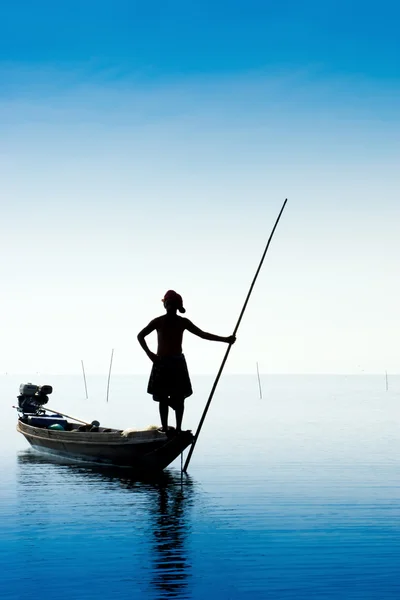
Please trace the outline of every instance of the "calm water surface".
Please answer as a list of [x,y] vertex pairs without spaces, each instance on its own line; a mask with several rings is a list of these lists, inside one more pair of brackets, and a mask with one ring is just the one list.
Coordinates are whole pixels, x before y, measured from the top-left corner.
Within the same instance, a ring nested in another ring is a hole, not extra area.
[[[263,399],[259,399],[256,376],[223,376],[192,459],[188,476],[181,476],[179,459],[158,480],[134,481],[126,470],[102,469],[52,460],[33,453],[24,438],[15,431],[16,416],[10,405],[15,404],[19,383],[33,378],[0,376],[2,407],[0,521],[0,598],[22,600],[44,596],[49,599],[215,598],[250,599],[352,598],[369,599],[400,598],[400,377],[390,376],[387,393],[384,376],[263,376]],[[99,419],[105,426],[140,427],[158,423],[157,407],[145,393],[146,377],[113,377],[108,406],[105,401],[106,378],[88,377],[89,401],[85,397],[81,377],[41,376],[37,383],[51,383],[55,391],[48,406],[88,420]],[[187,401],[186,427],[195,429],[213,378],[193,377],[196,394]]]

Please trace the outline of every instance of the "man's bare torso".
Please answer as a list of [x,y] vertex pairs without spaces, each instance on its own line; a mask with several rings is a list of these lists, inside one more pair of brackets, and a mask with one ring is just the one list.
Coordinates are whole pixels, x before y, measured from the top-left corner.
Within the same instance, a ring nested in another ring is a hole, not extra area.
[[158,343],[157,354],[159,356],[176,356],[182,354],[182,345],[183,333],[186,327],[186,321],[188,320],[177,315],[167,315],[156,318],[154,322],[157,332]]

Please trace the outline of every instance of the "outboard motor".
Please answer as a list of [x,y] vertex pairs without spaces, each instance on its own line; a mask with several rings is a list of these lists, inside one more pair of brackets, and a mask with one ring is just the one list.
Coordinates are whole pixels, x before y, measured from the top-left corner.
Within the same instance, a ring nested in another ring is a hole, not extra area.
[[18,408],[25,414],[39,414],[43,412],[42,406],[48,403],[48,395],[52,394],[53,388],[49,385],[38,386],[31,383],[21,384],[20,385],[18,400]]

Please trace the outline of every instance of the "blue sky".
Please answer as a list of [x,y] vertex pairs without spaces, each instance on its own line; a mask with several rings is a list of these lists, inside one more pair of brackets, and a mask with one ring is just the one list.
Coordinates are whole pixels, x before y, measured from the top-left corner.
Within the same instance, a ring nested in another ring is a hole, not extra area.
[[399,42],[397,31],[399,8],[397,2],[347,2],[338,0],[321,3],[317,1],[248,2],[107,2],[78,0],[56,4],[49,1],[3,2],[0,49],[2,60],[33,64],[47,63],[69,65],[94,61],[100,66],[115,64],[146,77],[163,77],[210,73],[234,73],[245,70],[302,66],[306,64],[318,64],[330,73],[351,73],[378,78],[397,78],[399,70],[398,58]]
[[396,2],[326,1],[285,1],[279,2],[257,1],[188,3],[183,1],[167,2],[109,2],[77,0],[57,4],[47,1],[27,2],[2,1],[0,56],[5,61],[40,65],[46,63],[69,66],[88,62],[99,69],[114,66],[121,71],[115,76],[120,79],[129,74],[144,79],[178,77],[195,74],[228,73],[261,69],[298,68],[307,65],[316,65],[328,74],[351,74],[379,79],[395,79],[399,73],[399,43],[397,28],[400,10]]
[[[252,372],[256,361],[265,372],[378,372],[399,370],[398,356],[400,287],[395,276],[400,255],[399,216],[399,182],[400,137],[398,5],[393,2],[201,3],[188,8],[187,3],[69,2],[58,6],[49,2],[2,2],[0,25],[0,188],[3,230],[0,248],[5,259],[0,267],[4,293],[0,303],[4,317],[1,362],[4,372],[78,372],[83,358],[90,373],[106,371],[111,348],[115,348],[115,372],[148,372],[148,360],[136,343],[136,332],[163,309],[159,301],[166,289],[174,287],[185,297],[189,318],[204,329],[223,335],[231,333],[271,227],[285,197],[289,202],[226,369],[232,372]],[[216,372],[225,348],[188,337],[184,340],[192,372]],[[19,341],[26,336],[35,340],[35,355]]]

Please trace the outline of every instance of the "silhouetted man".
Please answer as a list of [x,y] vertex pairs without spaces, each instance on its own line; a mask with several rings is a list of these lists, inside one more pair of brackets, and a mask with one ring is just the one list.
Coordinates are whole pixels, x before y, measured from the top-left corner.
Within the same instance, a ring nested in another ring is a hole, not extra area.
[[[159,409],[162,427],[162,431],[168,432],[168,417],[169,407],[175,410],[176,418],[176,431],[180,433],[184,409],[184,400],[193,393],[185,358],[182,352],[183,331],[187,330],[203,339],[231,344],[236,341],[235,336],[222,337],[202,331],[188,319],[177,315],[177,311],[185,314],[182,297],[173,290],[168,290],[163,299],[166,314],[152,320],[137,336],[140,344],[153,363],[147,390],[159,404]],[[144,338],[153,331],[157,331],[158,345],[157,354],[151,352]]]

